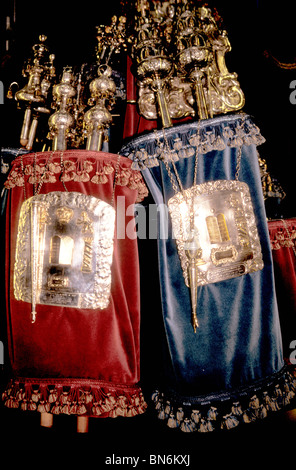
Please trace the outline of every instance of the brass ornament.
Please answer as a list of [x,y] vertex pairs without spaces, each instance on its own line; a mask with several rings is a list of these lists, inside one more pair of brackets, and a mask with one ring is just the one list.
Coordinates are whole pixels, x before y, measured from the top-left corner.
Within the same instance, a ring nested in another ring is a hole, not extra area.
[[216,115],[231,112],[236,112],[244,107],[245,101],[236,73],[230,73],[226,67],[225,54],[232,49],[226,31],[219,26],[214,13],[211,9],[205,6],[197,6],[195,2],[190,0],[177,3],[173,0],[161,4],[157,2],[150,3],[144,0],[139,0],[133,25],[135,32],[129,39],[132,44],[131,53],[134,60],[134,67],[138,85],[138,100],[139,112],[147,119],[156,119],[160,115],[163,128],[171,127],[173,119],[179,119],[188,116],[196,116],[200,119],[211,118]]
[[[29,77],[27,86],[13,93],[14,87],[18,87],[18,83],[14,81],[10,86],[7,94],[9,98],[15,98],[19,106],[25,107],[24,118],[20,139],[21,146],[29,150],[38,143],[42,149],[63,150],[70,148],[84,148],[91,150],[100,151],[104,141],[108,141],[107,132],[113,120],[111,112],[115,105],[117,99],[125,99],[125,91],[122,76],[117,84],[112,78],[111,59],[116,54],[126,49],[125,24],[127,18],[113,16],[110,25],[97,27],[97,40],[95,72],[93,64],[82,64],[78,72],[70,66],[63,67],[61,77],[57,84],[55,69],[53,62],[55,58],[54,54],[49,55],[45,42],[46,38],[44,35],[40,36],[40,44],[33,45],[34,59],[28,59],[23,70],[23,76]],[[36,135],[37,126],[39,118],[42,114],[47,116],[46,137]]]
[[185,72],[186,76],[193,85],[193,91],[197,105],[198,113],[200,119],[204,119],[211,118],[215,115],[238,111],[244,106],[245,102],[244,95],[238,82],[236,73],[230,73],[227,68],[225,61],[225,54],[231,50],[231,46],[226,31],[219,28],[210,9],[204,6],[196,8],[189,9],[185,1],[177,22],[177,29],[175,42],[177,53],[178,64],[181,71]]
[[264,200],[271,198],[277,198],[278,200],[282,200],[287,196],[279,181],[273,177],[273,175],[269,172],[266,160],[261,157],[258,152],[258,159],[260,171],[262,187]]
[[38,123],[40,116],[50,114],[50,105],[48,101],[50,90],[55,80],[56,72],[54,65],[55,55],[49,53],[46,43],[47,36],[43,35],[39,35],[39,42],[33,46],[33,57],[30,57],[25,63],[22,71],[22,75],[28,78],[28,82],[23,88],[18,90],[13,94],[12,90],[14,86],[19,86],[17,82],[12,82],[7,93],[7,97],[11,99],[14,97],[17,102],[19,107],[25,107],[23,123],[20,136],[20,145],[28,150],[32,149],[36,135]]
[[98,41],[96,53],[97,61],[97,77],[92,80],[89,84],[90,97],[88,101],[89,108],[84,110],[83,123],[83,135],[87,138],[86,149],[89,150],[101,151],[103,142],[108,140],[107,132],[113,121],[113,117],[111,113],[118,97],[116,84],[112,77],[112,69],[110,65],[112,56],[126,49],[125,24],[127,19],[123,16],[113,16],[109,26],[101,26],[97,27],[97,41]]
[[[115,107],[117,100],[126,100],[126,95],[123,74],[116,70],[116,54],[120,53],[119,62],[126,63],[126,51],[133,60],[132,72],[136,78],[138,92],[137,101],[139,113],[147,119],[160,120],[162,129],[172,127],[173,121],[189,117],[206,120],[220,114],[236,112],[243,108],[245,99],[236,75],[228,71],[224,57],[231,49],[227,33],[221,26],[215,11],[192,0],[170,0],[163,2],[143,0],[137,0],[125,3],[125,12],[121,17],[113,16],[109,25],[97,26],[97,43],[95,64],[82,64],[79,71],[74,73],[71,67],[64,67],[61,80],[56,84],[56,72],[53,64],[54,55],[49,53],[45,43],[46,36],[40,36],[40,43],[33,46],[34,59],[28,59],[22,74],[28,78],[28,84],[14,94],[19,105],[25,107],[24,118],[20,141],[22,147],[31,150],[34,143],[41,145],[43,151],[48,145],[48,139],[53,150],[64,150],[68,148],[83,148],[100,151],[104,142],[109,140],[109,130],[116,113]],[[36,135],[37,126],[41,115],[49,116],[47,138]],[[7,95],[13,97],[12,89],[18,83],[12,82]]]
[[161,116],[162,124],[162,128],[172,127],[171,114],[168,105],[168,86],[169,80],[173,73],[174,65],[173,60],[169,51],[169,44],[165,33],[167,25],[161,20],[164,20],[160,5],[155,5],[155,9],[150,11],[148,1],[137,2],[137,15],[135,19],[135,26],[136,36],[131,41],[132,43],[131,54],[134,60],[135,68],[135,73],[138,79],[139,95],[138,105],[141,114],[148,119],[156,119],[158,115]]
[[111,288],[111,267],[113,256],[113,245],[115,222],[115,209],[109,204],[95,197],[75,192],[52,192],[47,194],[35,195],[27,200],[22,204],[18,228],[15,264],[14,269],[14,291],[15,299],[32,303],[32,323],[36,318],[36,304],[90,309],[105,309],[109,303]]
[[65,67],[62,75],[61,82],[53,87],[54,106],[59,109],[49,117],[49,133],[48,138],[53,139],[52,150],[67,150],[67,141],[71,135],[71,131],[74,126],[75,121],[71,111],[73,107],[73,99],[76,94],[76,89],[74,86],[74,76],[71,67]]
[[114,97],[116,90],[116,85],[113,79],[111,78],[112,70],[108,65],[103,67],[98,67],[98,77],[91,82],[89,86],[91,94],[91,97],[88,103],[92,105],[84,114],[84,130],[87,140],[86,149],[100,151],[102,148],[102,142],[106,139],[105,134],[106,131],[112,122],[112,116],[110,111],[114,103]]

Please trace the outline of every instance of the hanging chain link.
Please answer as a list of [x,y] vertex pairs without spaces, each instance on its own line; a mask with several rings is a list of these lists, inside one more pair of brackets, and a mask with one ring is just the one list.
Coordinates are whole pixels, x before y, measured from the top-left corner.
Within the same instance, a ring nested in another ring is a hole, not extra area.
[[236,167],[235,180],[238,181],[239,179],[239,175],[241,164],[242,151],[242,147],[241,146],[238,148],[237,155]]
[[115,199],[115,188],[118,176],[119,168],[120,164],[120,160],[121,156],[119,154],[118,156],[115,170],[114,177],[113,188],[111,201],[111,205],[115,210],[115,203],[114,205]]
[[40,180],[38,187],[36,187],[36,170],[37,158],[37,154],[35,151],[34,158],[34,196],[39,194],[44,181],[45,176],[49,168],[49,165],[52,160],[55,151],[52,151],[48,159]]
[[[60,181],[65,169],[63,157],[63,150],[60,156],[60,162],[61,170],[61,174]],[[62,180],[62,183],[66,193],[67,191],[68,193],[68,190],[65,184],[64,180]]]
[[[162,157],[161,161],[162,160],[165,166],[173,188],[174,192],[176,193],[178,192],[178,188],[176,183],[176,179],[174,177],[169,165],[168,161],[167,161],[163,151],[161,153]],[[154,131],[155,137],[159,148],[160,150],[162,146],[157,132],[155,129]],[[181,180],[179,182],[177,177],[177,181],[179,185],[181,190],[182,190],[182,183],[180,187]],[[171,151],[168,146],[168,152],[171,156]],[[163,132],[164,138],[166,138],[164,131]],[[171,160],[172,162],[172,157]]]
[[[182,183],[174,160],[172,156],[172,150],[169,145],[166,134],[163,128],[163,137],[165,146],[163,146],[163,150],[161,153],[163,158],[162,159],[167,171],[173,188],[175,193],[179,192],[176,182],[176,180],[181,191],[185,197],[183,184]],[[196,151],[194,168],[194,172],[193,185],[196,185],[197,176],[198,158],[198,152]],[[154,130],[155,136],[159,147],[161,150],[162,146],[157,131]],[[170,162],[172,165],[174,172],[174,176],[166,158],[165,152],[170,155]],[[198,131],[198,137],[199,135],[199,125],[197,129]]]
[[[174,172],[174,176],[166,158],[165,152],[163,152],[163,156],[162,160],[165,166],[169,176],[175,195],[179,192],[176,182],[177,181],[185,201],[189,208],[190,230],[193,231],[194,229],[194,200],[192,197],[188,197],[182,183],[174,160],[172,156],[172,150],[169,145],[167,137],[163,128],[163,137],[165,146],[164,149],[170,156],[170,161],[172,165]],[[194,168],[193,186],[195,186],[197,178],[198,158],[199,156],[196,150]],[[161,148],[161,144],[158,135],[156,131],[154,131],[159,148]],[[199,125],[198,127],[198,137],[199,135]]]
[[21,159],[21,168],[23,180],[23,188],[24,200],[28,199],[27,198],[26,195],[25,178],[25,174],[23,161],[23,157],[22,153],[20,157]]
[[[154,131],[158,146],[161,150],[162,160],[165,166],[173,188],[176,195],[179,191],[177,184],[178,183],[179,187],[184,198],[189,207],[190,219],[190,226],[193,230],[194,226],[194,202],[192,197],[188,198],[182,184],[172,153],[172,149],[170,148],[165,130],[163,128],[163,144],[161,144],[157,131]],[[242,151],[242,147],[240,146],[237,151],[236,162],[235,180],[238,182],[241,165]],[[196,148],[194,169],[193,186],[195,186],[197,179],[198,160],[199,154]],[[169,163],[167,159],[167,153],[170,157],[170,162],[173,169],[173,173],[170,167]],[[199,138],[200,128],[198,125],[197,129]]]

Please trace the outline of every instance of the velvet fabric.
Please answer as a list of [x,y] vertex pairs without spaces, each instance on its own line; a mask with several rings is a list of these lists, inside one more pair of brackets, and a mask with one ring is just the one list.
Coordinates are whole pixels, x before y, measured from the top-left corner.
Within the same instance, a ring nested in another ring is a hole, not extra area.
[[[168,420],[169,426],[175,427],[182,421],[186,431],[187,424],[178,418],[178,407],[193,409],[197,403],[209,403],[235,396],[237,391],[248,388],[249,397],[265,383],[272,381],[274,374],[280,374],[284,367],[282,344],[269,235],[263,199],[256,144],[264,141],[248,117],[242,113],[186,124],[140,136],[127,143],[121,150],[121,154],[133,159],[135,168],[140,168],[150,191],[159,210],[158,243],[159,273],[162,311],[164,328],[163,380],[161,384],[155,384],[160,390],[155,399],[160,418]],[[170,217],[166,209],[168,201],[174,194],[174,189],[162,159],[169,161],[173,157],[184,189],[192,187],[196,152],[198,153],[197,184],[214,180],[235,179],[238,151],[239,146],[242,150],[239,180],[248,184],[254,209],[264,262],[263,270],[232,279],[198,287],[197,312],[199,327],[195,335],[191,323],[191,312],[190,293],[185,284],[175,241],[172,236]],[[171,155],[167,152],[166,143],[170,146]],[[190,423],[195,426],[193,418]]]
[[296,321],[296,239],[296,218],[291,219],[286,219],[272,220],[268,221],[268,227],[271,244],[274,268],[276,289],[282,335],[283,339],[284,356],[288,361],[290,354],[295,350],[294,346],[290,347],[291,343],[295,341]]
[[[73,407],[85,390],[92,391],[87,408],[82,413],[104,416],[128,415],[126,406],[118,404],[118,396],[124,396],[132,410],[132,415],[142,413],[146,407],[139,384],[140,374],[140,299],[138,250],[136,237],[125,236],[125,227],[129,224],[130,234],[135,231],[133,211],[126,209],[148,194],[140,173],[132,170],[130,161],[117,155],[100,152],[70,150],[63,152],[46,152],[17,157],[5,183],[8,193],[6,213],[6,295],[9,350],[13,379],[4,398],[8,406],[21,405],[20,396],[25,396],[27,403],[32,402],[33,387],[42,388],[40,400],[48,404],[63,406],[59,401],[65,391],[63,387],[68,387],[69,406]],[[84,309],[43,305],[37,305],[37,321],[32,325],[30,316],[31,304],[15,300],[13,288],[14,265],[19,216],[22,202],[37,192],[41,194],[53,191],[74,191],[94,196],[112,205],[114,183],[115,184],[114,203],[117,210],[117,201],[121,200],[121,210],[117,212],[112,269],[111,299],[106,309]],[[112,393],[113,407],[105,403],[106,393]],[[49,397],[54,395],[56,399],[50,402]],[[100,410],[93,408],[100,403]],[[118,230],[123,236],[117,237]]]

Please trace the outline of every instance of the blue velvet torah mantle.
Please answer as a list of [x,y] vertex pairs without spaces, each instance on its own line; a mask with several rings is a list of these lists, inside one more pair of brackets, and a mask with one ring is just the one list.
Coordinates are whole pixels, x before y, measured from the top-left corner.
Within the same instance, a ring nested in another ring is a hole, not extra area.
[[[295,394],[295,383],[293,377],[284,365],[270,244],[256,146],[265,142],[258,129],[247,114],[241,113],[196,122],[192,122],[137,137],[124,146],[119,153],[132,159],[134,168],[141,170],[153,198],[159,209],[158,232],[158,249],[160,288],[165,337],[163,361],[164,379],[153,396],[158,416],[172,428],[178,427],[183,431],[209,431],[219,428],[232,428],[243,422],[248,422],[267,415],[270,410],[274,411],[289,403]],[[173,156],[184,189],[191,187],[193,183],[195,156],[198,152],[197,184],[217,180],[235,180],[238,148],[242,150],[239,180],[249,186],[260,241],[264,265],[262,270],[231,279],[198,287],[197,312],[199,327],[195,334],[191,324],[191,310],[190,291],[185,284],[175,240],[172,236],[171,221],[167,211],[160,209],[167,205],[169,199],[175,194],[166,168],[162,160],[166,158],[169,163]],[[164,152],[167,145],[170,149],[170,154]]]

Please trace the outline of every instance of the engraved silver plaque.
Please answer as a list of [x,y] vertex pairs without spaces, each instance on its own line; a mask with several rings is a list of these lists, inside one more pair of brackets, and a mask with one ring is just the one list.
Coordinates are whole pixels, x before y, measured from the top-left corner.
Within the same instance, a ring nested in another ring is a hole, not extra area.
[[189,287],[188,272],[188,257],[185,252],[188,248],[188,240],[192,244],[194,239],[194,249],[201,250],[199,256],[197,285],[203,285],[236,277],[262,269],[263,265],[261,247],[257,229],[253,207],[248,186],[242,182],[231,180],[218,180],[197,185],[178,193],[168,201],[169,211],[172,219],[173,235],[175,239],[186,285]]
[[91,309],[103,309],[108,306],[111,288],[111,267],[113,256],[113,251],[115,220],[115,209],[110,205],[95,197],[75,192],[51,192],[51,193],[33,196],[25,201],[22,206],[19,220],[14,271],[14,294],[16,299],[31,303]]

